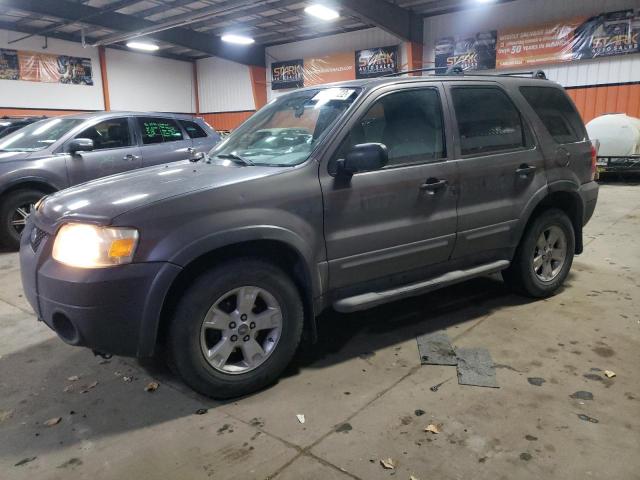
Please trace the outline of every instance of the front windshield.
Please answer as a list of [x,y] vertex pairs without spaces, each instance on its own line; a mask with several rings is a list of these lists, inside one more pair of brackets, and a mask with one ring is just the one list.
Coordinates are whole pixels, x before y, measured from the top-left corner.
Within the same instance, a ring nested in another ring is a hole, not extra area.
[[338,118],[352,105],[360,90],[353,88],[325,88],[295,92],[279,98],[261,109],[225,140],[212,149],[209,155],[213,158],[249,165],[282,166],[296,165],[305,161],[309,156],[315,146]]
[[27,126],[0,140],[0,151],[11,152],[21,151],[28,152],[43,150],[59,140],[64,135],[73,128],[84,121],[79,119],[59,118],[40,121]]

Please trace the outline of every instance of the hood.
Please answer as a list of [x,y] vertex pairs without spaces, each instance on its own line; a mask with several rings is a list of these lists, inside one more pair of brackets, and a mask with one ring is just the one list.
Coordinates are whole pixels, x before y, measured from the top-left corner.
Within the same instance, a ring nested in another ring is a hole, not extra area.
[[46,219],[46,223],[57,224],[67,219],[76,219],[101,223],[107,223],[117,216],[137,208],[147,206],[159,201],[207,189],[212,189],[273,175],[288,169],[287,167],[239,166],[232,164],[228,166],[210,163],[182,161],[158,166],[139,169],[126,173],[106,177],[76,186],[56,193],[46,198],[38,210],[37,217]]
[[[16,152],[10,152],[0,151],[0,164],[7,162],[22,160],[30,158],[31,159],[35,159],[44,157],[44,155],[41,155],[40,152],[24,152],[20,151]],[[33,155],[37,153],[40,155]]]

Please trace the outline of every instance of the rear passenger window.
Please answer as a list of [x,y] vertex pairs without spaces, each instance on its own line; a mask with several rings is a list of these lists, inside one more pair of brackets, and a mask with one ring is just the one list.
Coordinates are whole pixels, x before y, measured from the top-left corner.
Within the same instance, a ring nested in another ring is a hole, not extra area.
[[564,92],[556,88],[550,87],[520,87],[520,91],[536,113],[551,135],[557,142],[562,144],[582,141],[587,135],[580,116]]
[[179,125],[175,120],[163,118],[143,117],[138,117],[137,120],[141,129],[143,144],[147,145],[166,142],[181,140],[183,139],[183,135]]
[[180,120],[180,123],[191,139],[198,138],[202,138],[207,137],[207,133],[195,122],[192,121]]
[[381,143],[387,146],[389,157],[388,166],[437,160],[446,156],[441,101],[437,90],[431,88],[411,90],[389,94],[376,101],[367,112],[351,130],[341,148],[340,152],[342,156],[355,145],[365,143]]
[[521,148],[526,146],[525,132],[520,114],[508,96],[500,89],[489,87],[462,87],[452,89],[453,102],[460,136],[461,155],[484,154]]

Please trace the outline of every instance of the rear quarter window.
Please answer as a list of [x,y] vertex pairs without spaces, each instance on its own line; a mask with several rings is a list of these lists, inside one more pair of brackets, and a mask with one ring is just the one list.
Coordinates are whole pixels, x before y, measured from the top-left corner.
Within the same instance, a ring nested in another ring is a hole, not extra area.
[[207,133],[197,123],[192,121],[180,120],[180,122],[184,129],[187,133],[191,139],[198,138],[203,138],[207,137]]
[[550,134],[557,143],[564,144],[578,142],[586,139],[587,135],[581,117],[565,93],[561,89],[550,87],[526,87],[524,86],[519,88],[521,93],[536,113]]

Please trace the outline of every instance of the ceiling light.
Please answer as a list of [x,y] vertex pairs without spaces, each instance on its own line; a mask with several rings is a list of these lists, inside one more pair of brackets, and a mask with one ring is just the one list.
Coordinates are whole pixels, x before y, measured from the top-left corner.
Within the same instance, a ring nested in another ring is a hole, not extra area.
[[253,44],[255,41],[253,38],[240,35],[230,34],[225,34],[220,38],[225,42],[238,44],[245,45]]
[[492,3],[496,1],[497,0],[475,0],[479,3]]
[[315,4],[305,8],[306,13],[326,21],[334,20],[340,17],[337,11],[320,4]]
[[158,46],[154,44],[142,42],[132,42],[134,41],[126,43],[127,47],[134,49],[148,51],[155,51],[159,49],[159,46]]

